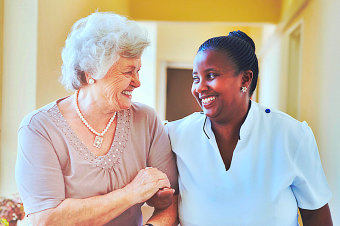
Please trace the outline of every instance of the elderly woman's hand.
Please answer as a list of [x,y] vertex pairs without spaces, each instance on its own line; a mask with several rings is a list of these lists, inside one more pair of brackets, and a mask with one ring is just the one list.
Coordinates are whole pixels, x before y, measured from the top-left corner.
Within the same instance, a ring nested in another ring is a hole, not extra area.
[[166,188],[170,188],[170,183],[166,175],[162,172],[156,168],[148,167],[147,168],[140,170],[136,176],[125,188],[126,190],[135,203],[141,203],[146,201],[152,197],[155,193],[159,191],[159,189]]

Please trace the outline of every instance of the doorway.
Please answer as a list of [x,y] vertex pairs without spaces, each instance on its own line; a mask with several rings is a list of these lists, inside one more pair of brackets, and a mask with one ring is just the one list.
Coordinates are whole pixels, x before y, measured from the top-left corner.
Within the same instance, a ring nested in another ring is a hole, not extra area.
[[167,68],[166,73],[167,73],[166,90],[166,109],[165,116],[166,120],[171,121],[177,120],[182,118],[194,112],[199,112],[202,110],[191,93],[192,77],[192,69]]

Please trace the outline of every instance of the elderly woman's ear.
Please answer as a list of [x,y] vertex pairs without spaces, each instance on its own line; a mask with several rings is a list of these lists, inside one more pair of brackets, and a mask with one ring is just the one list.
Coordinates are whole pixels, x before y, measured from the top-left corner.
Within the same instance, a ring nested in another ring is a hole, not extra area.
[[91,84],[90,85],[94,84],[96,80],[94,78],[93,79],[91,75],[88,74],[90,73],[85,72],[85,76],[87,84]]

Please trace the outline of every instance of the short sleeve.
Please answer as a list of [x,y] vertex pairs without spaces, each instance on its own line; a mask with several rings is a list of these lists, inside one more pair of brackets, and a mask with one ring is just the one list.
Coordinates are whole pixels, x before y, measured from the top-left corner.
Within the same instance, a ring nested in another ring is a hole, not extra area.
[[18,149],[15,173],[16,181],[21,198],[23,202],[26,214],[30,214],[58,206],[65,198],[65,189],[62,171],[59,162],[57,155],[47,135],[45,135],[36,129],[34,129],[27,124],[19,129],[18,136]]
[[154,119],[152,124],[151,135],[151,142],[148,161],[148,165],[157,168],[163,172],[167,175],[171,184],[171,187],[178,191],[178,185],[177,178],[178,180],[178,175],[175,156],[171,149],[169,138],[161,121],[155,114]]
[[295,156],[294,161],[295,166],[297,175],[295,178],[291,187],[296,198],[299,208],[312,210],[320,208],[329,202],[332,195],[325,176],[321,163],[316,142],[312,131],[309,126],[305,123],[304,127],[305,133],[303,138],[300,143],[299,147]]

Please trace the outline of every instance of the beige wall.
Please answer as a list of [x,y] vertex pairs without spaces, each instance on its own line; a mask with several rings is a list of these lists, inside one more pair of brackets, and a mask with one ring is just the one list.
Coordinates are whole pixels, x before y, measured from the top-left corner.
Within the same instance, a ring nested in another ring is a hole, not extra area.
[[[0,103],[2,103],[2,85],[3,69],[2,64],[3,66],[3,25],[4,9],[3,11],[4,5],[4,0],[0,0]],[[2,104],[0,104],[0,145],[1,143],[1,131],[2,133],[1,127],[2,121],[1,123],[2,113]],[[0,156],[0,162],[1,160],[1,154]],[[0,176],[0,181],[1,179],[1,174]]]
[[212,1],[202,0],[161,0],[163,1],[155,0],[130,0],[130,9],[131,15],[134,19],[139,20],[166,21],[179,21],[200,22],[205,21],[214,22],[218,21],[241,22],[261,22],[274,23],[278,22],[280,18],[281,0],[227,0],[216,0]]
[[[258,90],[258,100],[263,104],[278,109],[285,111],[286,110],[285,97],[285,91],[282,85],[283,77],[283,68],[282,62],[283,58],[281,54],[284,48],[282,46],[282,41],[278,36],[274,41],[273,38],[266,41],[273,43],[268,47],[266,48],[265,53],[261,53],[259,57],[259,83],[257,88]],[[268,35],[265,30],[264,35]],[[271,31],[271,28],[268,29]]]
[[138,22],[140,26],[144,28],[147,31],[150,44],[144,51],[141,59],[142,63],[141,69],[139,73],[141,85],[138,89],[134,90],[133,98],[132,100],[136,102],[140,102],[146,104],[152,108],[156,108],[156,79],[157,75],[156,71],[157,65],[157,35],[158,27],[156,22]]
[[160,22],[158,32],[158,58],[160,61],[177,62],[192,64],[193,60],[200,45],[206,40],[212,37],[217,36],[228,35],[229,32],[235,30],[242,30],[249,34],[254,40],[258,48],[261,48],[262,29],[262,25],[255,25],[252,27],[244,25],[237,26],[237,25],[232,26],[230,23],[187,23],[165,22]]
[[340,29],[338,29],[340,18],[340,2],[337,0],[330,0],[326,1],[320,0],[313,0],[307,8],[303,16],[305,29],[304,38],[304,52],[303,71],[301,116],[310,122],[316,132],[317,139],[324,168],[330,185],[333,192],[333,198],[330,202],[334,219],[334,225],[340,225],[340,151],[340,143],[339,139],[340,125],[340,88],[339,90],[340,78],[339,74],[340,68]]
[[[339,61],[340,57],[340,31],[337,24],[340,20],[340,2],[337,0],[310,0],[307,5],[298,11],[288,24],[284,25],[284,29],[276,33],[276,39],[273,39],[273,47],[277,46],[277,51],[280,56],[274,61],[281,67],[285,67],[285,55],[283,54],[288,31],[298,23],[302,23],[302,42],[303,48],[302,52],[301,91],[300,120],[306,120],[313,130],[317,141],[322,162],[329,184],[333,193],[333,197],[330,203],[331,210],[333,217],[334,225],[340,225],[340,166],[338,163],[340,159],[340,144],[339,140],[340,122],[340,89],[337,87],[340,82],[340,77],[338,74],[340,67]],[[271,76],[277,76],[274,80],[280,82],[285,79],[285,75],[279,71],[276,67],[271,68],[271,65],[267,64],[269,60],[262,59],[263,63],[262,70],[268,70]],[[272,84],[265,85],[261,82],[261,91],[270,88]],[[268,51],[263,58],[270,58],[271,55],[274,56],[274,52]],[[283,90],[280,94],[285,94]],[[264,98],[260,94],[260,99]]]
[[4,23],[3,50],[2,102],[1,147],[1,162],[0,166],[1,180],[0,194],[8,195],[16,192],[16,188],[14,180],[14,168],[16,156],[17,130],[20,122],[24,115],[35,108],[36,72],[37,38],[37,0],[4,0]]

